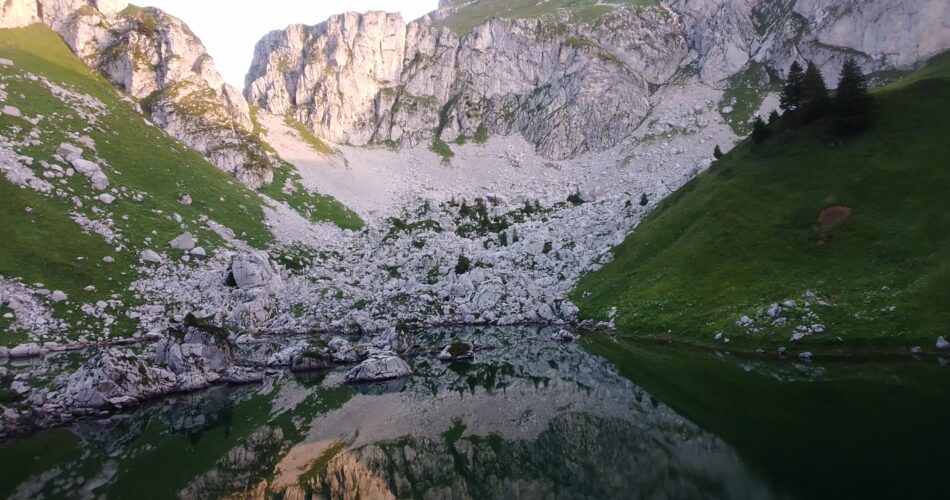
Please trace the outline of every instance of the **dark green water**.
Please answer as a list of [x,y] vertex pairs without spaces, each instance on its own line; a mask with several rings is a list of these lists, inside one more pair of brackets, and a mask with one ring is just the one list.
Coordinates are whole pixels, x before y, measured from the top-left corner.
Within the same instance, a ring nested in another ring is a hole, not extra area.
[[459,335],[486,349],[470,364],[444,365],[427,354],[411,360],[416,375],[412,380],[352,388],[341,383],[343,370],[301,377],[288,374],[254,387],[222,388],[164,400],[102,421],[85,421],[0,444],[0,498],[202,498],[235,497],[436,498],[943,498],[950,485],[950,368],[935,359],[820,363],[754,359],[719,353],[614,342],[606,337],[590,337],[579,346],[547,342],[548,332],[534,329],[468,330],[426,333],[419,341],[434,348]]

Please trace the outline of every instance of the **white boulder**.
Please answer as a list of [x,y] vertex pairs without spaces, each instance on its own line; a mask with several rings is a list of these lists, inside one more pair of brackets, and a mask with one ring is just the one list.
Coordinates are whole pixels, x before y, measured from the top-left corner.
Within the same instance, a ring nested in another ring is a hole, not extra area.
[[149,263],[161,263],[163,259],[158,253],[150,249],[148,249],[141,252],[139,257],[141,261]]
[[349,371],[345,376],[345,381],[352,383],[381,381],[408,377],[412,376],[412,370],[406,362],[394,354],[381,353],[372,356]]
[[186,232],[173,239],[169,244],[170,247],[177,250],[181,250],[188,251],[194,249],[196,245],[197,241],[192,234]]
[[936,344],[936,348],[939,350],[950,350],[950,342],[947,341],[944,336],[939,336],[937,339]]

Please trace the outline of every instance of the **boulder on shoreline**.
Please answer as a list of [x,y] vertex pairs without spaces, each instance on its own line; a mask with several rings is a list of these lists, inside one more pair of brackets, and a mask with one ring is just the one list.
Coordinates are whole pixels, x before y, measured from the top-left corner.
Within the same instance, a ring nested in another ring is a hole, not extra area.
[[409,366],[403,359],[396,355],[391,353],[378,353],[373,355],[349,371],[344,377],[346,382],[351,383],[381,381],[409,377],[413,374],[412,370]]

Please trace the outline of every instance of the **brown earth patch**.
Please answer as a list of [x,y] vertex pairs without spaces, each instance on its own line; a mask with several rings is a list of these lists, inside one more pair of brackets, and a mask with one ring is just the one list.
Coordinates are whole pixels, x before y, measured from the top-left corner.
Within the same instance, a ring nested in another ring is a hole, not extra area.
[[832,205],[822,210],[817,217],[817,227],[820,232],[825,233],[833,229],[848,219],[852,213],[852,208],[842,205]]
[[829,232],[847,220],[852,215],[852,208],[842,205],[832,205],[824,209],[818,214],[816,222],[816,228],[819,234],[817,244],[819,246],[823,245]]

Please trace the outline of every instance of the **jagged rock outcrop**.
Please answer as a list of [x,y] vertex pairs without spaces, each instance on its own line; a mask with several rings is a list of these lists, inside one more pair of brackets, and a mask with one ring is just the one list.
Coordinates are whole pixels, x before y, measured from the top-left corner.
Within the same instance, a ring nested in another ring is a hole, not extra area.
[[142,9],[117,0],[9,0],[4,6],[0,20],[0,27],[20,27],[36,22],[46,23],[61,35],[73,50],[87,65],[103,74],[117,87],[139,101],[143,109],[157,125],[222,169],[234,175],[243,183],[253,188],[268,184],[273,180],[272,166],[260,140],[254,136],[249,106],[239,91],[223,81],[202,43],[182,21],[157,9]]
[[719,88],[727,87],[731,76],[752,71],[765,87],[773,74],[783,74],[793,60],[809,59],[819,64],[831,84],[846,57],[857,57],[868,72],[910,67],[950,46],[950,9],[942,0],[924,0],[919,2],[799,0],[676,0],[650,7],[619,6],[593,20],[572,16],[566,6],[557,14],[531,19],[505,19],[506,8],[461,38],[453,30],[437,27],[466,7],[462,2],[440,2],[441,10],[406,26],[398,15],[377,12],[339,15],[317,26],[294,25],[268,35],[259,42],[245,88],[247,100],[277,114],[290,114],[330,141],[355,145],[380,144],[416,145],[437,138],[448,142],[464,137],[520,133],[549,157],[564,158],[613,146],[631,134],[651,111],[649,97],[656,86],[671,83],[676,74],[698,74],[701,83]]

